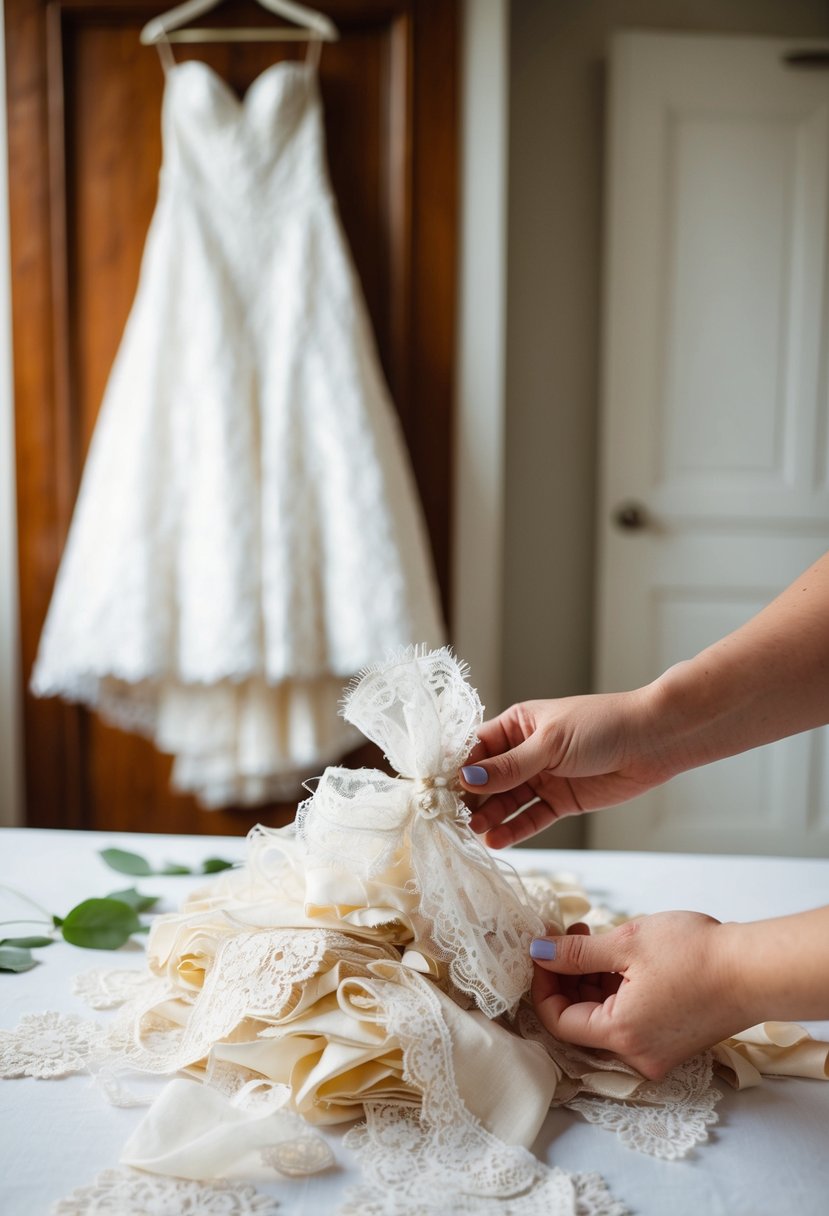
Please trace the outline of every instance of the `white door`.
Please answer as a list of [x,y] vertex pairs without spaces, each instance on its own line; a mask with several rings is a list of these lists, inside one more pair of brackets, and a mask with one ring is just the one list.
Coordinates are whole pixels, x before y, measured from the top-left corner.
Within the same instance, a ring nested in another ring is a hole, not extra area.
[[[612,50],[607,224],[596,686],[607,690],[636,687],[740,625],[829,546],[829,400],[827,236],[829,210],[829,69],[788,63],[788,55],[829,48],[762,39],[638,34],[619,35]],[[626,806],[589,817],[594,847],[829,855],[829,742],[824,729],[694,771]]]

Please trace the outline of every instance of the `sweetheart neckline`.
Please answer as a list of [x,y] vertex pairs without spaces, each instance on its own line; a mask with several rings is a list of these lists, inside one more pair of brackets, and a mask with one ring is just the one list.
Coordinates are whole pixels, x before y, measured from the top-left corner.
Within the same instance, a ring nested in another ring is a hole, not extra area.
[[302,60],[289,59],[279,60],[267,66],[250,82],[242,98],[235,92],[225,78],[206,61],[197,59],[181,60],[167,70],[167,77],[180,73],[183,68],[198,68],[212,81],[222,95],[242,114],[246,111],[250,98],[257,93],[261,82],[273,76],[281,75],[285,69],[299,70],[310,75],[316,72],[314,65]]

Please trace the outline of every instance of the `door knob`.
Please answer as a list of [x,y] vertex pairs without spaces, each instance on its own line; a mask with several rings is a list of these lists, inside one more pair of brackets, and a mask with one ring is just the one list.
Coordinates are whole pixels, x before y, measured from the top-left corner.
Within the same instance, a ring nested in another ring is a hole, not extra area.
[[628,501],[620,504],[613,513],[613,520],[618,527],[625,530],[638,530],[644,528],[648,522],[646,509],[640,504],[633,501]]

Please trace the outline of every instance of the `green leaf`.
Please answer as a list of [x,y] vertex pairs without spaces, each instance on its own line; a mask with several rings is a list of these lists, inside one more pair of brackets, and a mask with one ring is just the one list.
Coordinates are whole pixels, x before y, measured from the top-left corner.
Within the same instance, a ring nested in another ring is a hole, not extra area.
[[174,863],[166,863],[163,868],[155,873],[165,876],[182,875],[192,874],[192,868]]
[[54,943],[55,939],[51,937],[41,936],[6,938],[0,940],[0,947],[7,946],[26,949],[37,948],[48,946]]
[[144,895],[134,888],[109,893],[106,898],[124,903],[138,913],[147,911],[153,907],[159,902],[160,896]]
[[58,928],[62,926],[64,922],[64,918],[53,914],[52,920],[55,927]]
[[0,946],[0,971],[20,973],[31,969],[38,964],[28,949],[22,949],[9,946]]
[[202,862],[202,873],[206,874],[210,874],[233,868],[234,863],[217,857],[211,857]]
[[63,922],[61,929],[64,939],[72,944],[87,948],[114,950],[124,944],[141,926],[136,912],[126,904],[118,900],[105,898],[85,900],[69,912]]
[[121,873],[137,876],[147,876],[153,873],[152,868],[147,860],[140,855],[119,849],[109,848],[100,851],[100,855],[111,868]]

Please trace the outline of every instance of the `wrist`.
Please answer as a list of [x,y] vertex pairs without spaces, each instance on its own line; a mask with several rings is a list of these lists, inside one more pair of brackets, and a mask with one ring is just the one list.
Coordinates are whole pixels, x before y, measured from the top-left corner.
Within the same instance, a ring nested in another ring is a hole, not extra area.
[[731,668],[721,655],[713,655],[710,647],[692,659],[679,662],[660,675],[649,688],[664,753],[664,762],[674,775],[725,757],[756,744],[745,732],[746,719],[745,706],[751,702],[752,692],[745,678],[732,678]]
[[829,906],[808,911],[761,921],[723,925],[726,952],[734,982],[734,990],[747,1026],[766,1020],[796,1021],[829,1018]]
[[697,722],[702,722],[702,715],[695,713],[692,701],[679,669],[686,664],[678,664],[649,684],[630,694],[635,697],[637,731],[644,749],[649,753],[662,781],[667,781],[694,765],[692,758],[692,742],[697,730]]
[[725,991],[729,993],[729,1003],[734,1016],[735,1034],[760,1022],[784,1016],[773,1011],[774,998],[769,989],[767,978],[763,974],[764,969],[752,938],[755,925],[736,922],[725,922],[717,928],[718,965]]

